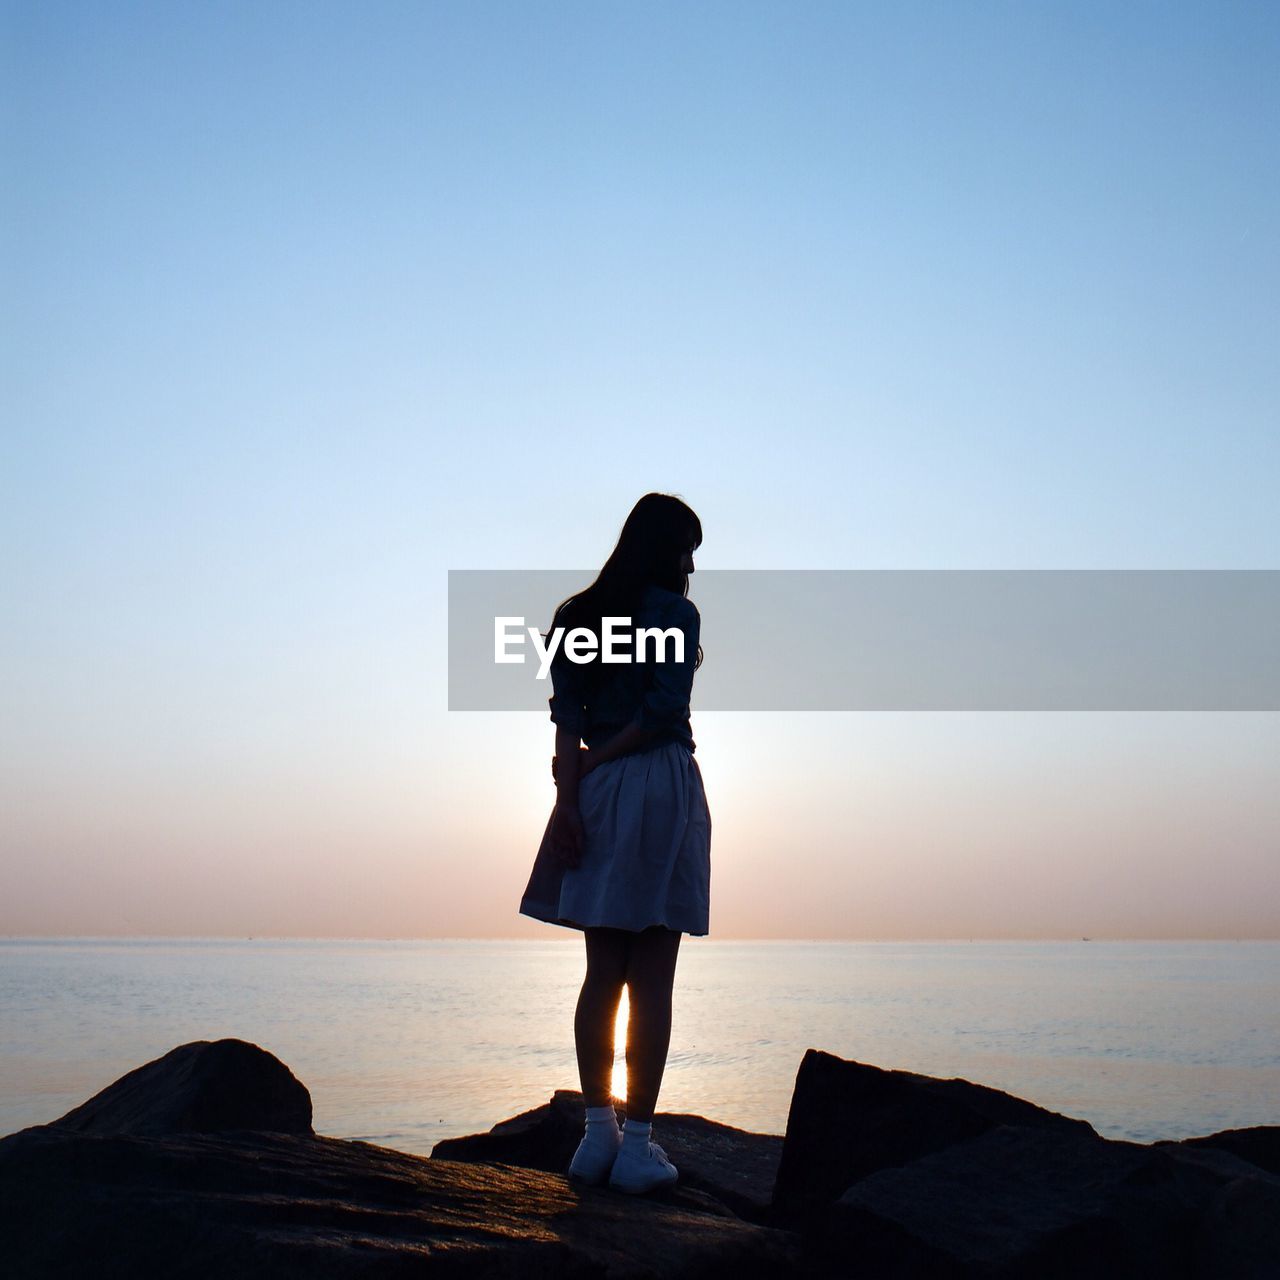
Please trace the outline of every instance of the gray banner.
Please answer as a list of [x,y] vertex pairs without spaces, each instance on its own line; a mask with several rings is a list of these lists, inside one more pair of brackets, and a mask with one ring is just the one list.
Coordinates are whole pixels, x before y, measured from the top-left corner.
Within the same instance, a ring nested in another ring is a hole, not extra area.
[[[700,570],[691,575],[689,597],[699,608],[704,661],[695,678],[692,710],[833,711],[1041,710],[1202,711],[1280,710],[1280,570]],[[519,619],[545,633],[559,601],[590,584],[596,571],[449,570],[449,710],[547,710],[551,679],[538,679],[539,658],[528,636],[507,651],[524,653],[524,663],[495,663],[495,618]]]

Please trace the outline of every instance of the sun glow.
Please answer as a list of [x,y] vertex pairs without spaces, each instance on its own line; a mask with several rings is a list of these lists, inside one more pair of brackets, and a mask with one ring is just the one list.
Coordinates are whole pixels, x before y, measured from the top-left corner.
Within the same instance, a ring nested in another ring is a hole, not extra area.
[[614,1059],[611,1082],[611,1090],[616,1103],[624,1105],[627,1095],[627,1082],[625,1052],[629,1005],[627,990],[624,985],[615,1023],[614,1046]]

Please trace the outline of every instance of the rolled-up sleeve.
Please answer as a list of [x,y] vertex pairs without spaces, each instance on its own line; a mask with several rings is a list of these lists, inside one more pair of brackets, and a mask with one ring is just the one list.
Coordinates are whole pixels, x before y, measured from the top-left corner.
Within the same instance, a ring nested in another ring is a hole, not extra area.
[[577,733],[581,737],[584,725],[585,684],[583,669],[565,656],[561,649],[551,661],[550,674],[554,693],[549,700],[550,718],[556,725]]
[[[674,647],[670,639],[665,642],[664,653],[669,659],[660,663],[648,657],[645,664],[650,670],[639,710],[633,722],[646,730],[663,730],[686,720],[690,714],[690,702],[700,634],[700,614],[692,602],[684,598],[658,625],[664,628],[679,627],[684,636],[682,661],[671,660]],[[654,653],[650,640],[645,648],[648,653]]]

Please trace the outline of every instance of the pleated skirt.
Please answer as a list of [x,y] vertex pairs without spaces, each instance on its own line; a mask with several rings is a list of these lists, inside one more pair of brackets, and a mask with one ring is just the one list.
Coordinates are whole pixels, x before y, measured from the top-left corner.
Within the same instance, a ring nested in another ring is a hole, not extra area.
[[698,936],[708,934],[709,914],[711,821],[700,770],[693,753],[682,743],[671,743],[611,760],[589,772],[579,784],[579,805],[586,839],[579,867],[565,867],[551,846],[552,808],[519,909],[520,913],[550,923],[576,928],[609,927],[638,931],[654,925]]

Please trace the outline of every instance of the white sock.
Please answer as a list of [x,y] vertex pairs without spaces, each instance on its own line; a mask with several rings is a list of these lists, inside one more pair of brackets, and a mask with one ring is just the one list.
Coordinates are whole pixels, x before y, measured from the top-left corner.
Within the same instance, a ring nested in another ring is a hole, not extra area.
[[642,1122],[628,1117],[623,1128],[623,1147],[635,1153],[646,1152],[650,1138],[651,1130],[651,1122]]
[[611,1146],[617,1145],[618,1128],[615,1110],[612,1106],[586,1107],[586,1137],[591,1142]]

